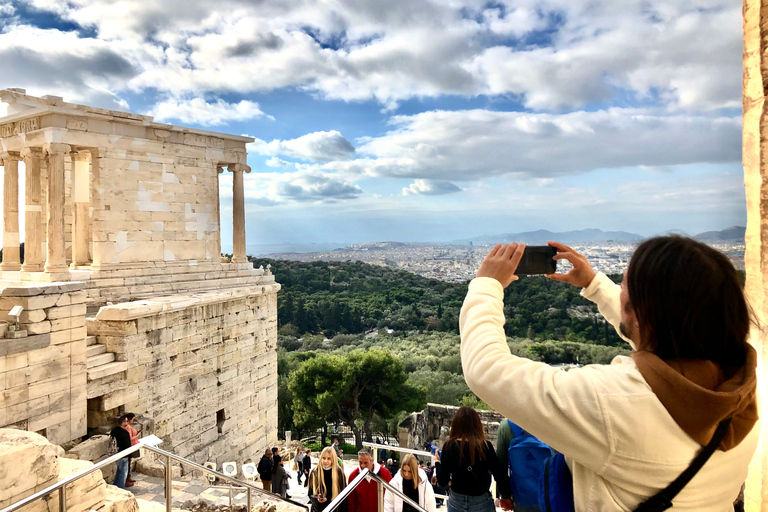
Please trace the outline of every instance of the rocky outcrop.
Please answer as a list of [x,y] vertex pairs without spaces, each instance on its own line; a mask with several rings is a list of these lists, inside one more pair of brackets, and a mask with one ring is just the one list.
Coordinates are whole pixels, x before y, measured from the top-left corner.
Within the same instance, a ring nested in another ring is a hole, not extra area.
[[139,506],[137,501],[133,494],[130,492],[112,485],[106,485],[106,490],[103,509],[99,512],[139,512]]
[[47,441],[44,437],[32,432],[10,429],[0,429],[0,508],[4,508],[11,503],[36,492],[55,482],[60,470],[58,454],[56,446]]

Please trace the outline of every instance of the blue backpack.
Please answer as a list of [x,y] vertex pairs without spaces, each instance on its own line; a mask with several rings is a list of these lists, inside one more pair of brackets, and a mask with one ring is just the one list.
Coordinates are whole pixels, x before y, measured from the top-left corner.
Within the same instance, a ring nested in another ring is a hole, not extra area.
[[575,512],[572,479],[570,471],[562,454],[556,453],[547,445],[512,422],[507,420],[515,437],[510,443],[507,452],[511,486],[516,505],[530,507],[538,506],[542,512]]
[[510,442],[507,453],[510,483],[515,501],[519,506],[537,506],[539,502],[539,494],[543,469],[545,461],[554,455],[554,451],[547,445],[532,435],[525,432],[517,425],[507,420],[515,437]]

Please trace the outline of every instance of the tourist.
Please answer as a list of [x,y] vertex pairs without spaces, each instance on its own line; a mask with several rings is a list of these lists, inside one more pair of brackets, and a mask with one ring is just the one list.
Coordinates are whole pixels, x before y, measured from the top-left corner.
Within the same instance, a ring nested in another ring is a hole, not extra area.
[[398,471],[398,466],[395,465],[393,460],[394,459],[390,458],[387,461],[386,468],[390,473],[392,475],[396,475]]
[[257,467],[257,471],[263,484],[263,488],[268,491],[271,491],[271,483],[273,464],[273,453],[271,449],[267,449],[261,459]]
[[338,438],[334,438],[333,441],[332,447],[334,450],[338,458],[339,456],[340,458],[339,440]]
[[[126,413],[126,417],[128,421],[128,425],[126,429],[129,432],[131,440],[131,446],[134,446],[139,443],[139,434],[138,430],[133,427],[133,423],[134,423],[136,419],[136,415],[133,413]],[[130,465],[129,463],[127,476],[126,481],[126,487],[131,487],[135,485],[135,481],[131,479],[130,474]],[[135,452],[132,454],[132,458],[139,458],[139,452]]]
[[311,469],[311,450],[307,448],[305,455],[303,459],[303,472],[305,479],[304,487],[308,487],[308,479]]
[[549,278],[581,287],[583,296],[596,303],[602,315],[634,349],[630,356],[617,356],[610,365],[591,365],[566,371],[511,354],[504,329],[503,289],[517,279],[514,273],[526,247],[522,244],[497,245],[488,253],[470,286],[460,316],[462,363],[467,384],[481,400],[563,455],[571,470],[576,510],[633,510],[680,476],[703,447],[713,441],[717,449],[694,478],[672,501],[675,512],[731,510],[744,480],[759,438],[756,392],[756,353],[747,340],[752,318],[734,267],[726,256],[701,242],[678,236],[649,238],[637,246],[620,286],[601,273],[596,273],[583,255],[560,243],[549,242],[557,251],[556,259],[568,260],[573,266],[566,274],[551,274]]
[[304,454],[301,448],[298,448],[294,457],[293,470],[297,472],[297,481],[300,486],[302,482],[302,477],[304,474],[303,462]]
[[[308,486],[308,493],[311,503],[311,512],[320,512],[325,509],[328,505],[346,486],[344,471],[339,466],[335,452],[331,447],[327,447],[322,450],[319,463],[309,474],[307,478]],[[343,501],[337,510],[346,512],[348,499]]]
[[[378,497],[377,482],[370,477],[366,477],[348,496],[349,512],[378,512]],[[358,452],[358,459],[359,467],[354,469],[349,477],[349,482],[353,481],[359,474],[362,470],[367,469],[372,473],[380,477],[384,481],[389,482],[392,478],[390,472],[384,467],[374,460],[369,450],[365,448]]]
[[[131,437],[128,428],[129,422],[126,416],[122,415],[118,421],[118,425],[111,430],[110,437],[115,439],[118,453],[131,447]],[[116,461],[117,467],[113,485],[122,489],[126,489],[126,481],[130,465],[132,453]]]
[[435,468],[438,485],[448,487],[449,481],[451,489],[448,501],[448,512],[495,512],[494,502],[490,494],[491,474],[495,478],[498,491],[502,497],[502,508],[511,510],[511,490],[506,470],[497,459],[493,445],[487,440],[479,414],[472,407],[459,407],[451,422],[449,436],[441,450],[435,450]]
[[[407,454],[404,458],[400,471],[389,483],[428,512],[436,512],[436,501],[432,486],[425,471],[418,468],[417,460],[413,454]],[[413,506],[391,493],[385,493],[384,500],[384,512],[418,512]]]
[[276,454],[272,456],[272,464],[273,466],[272,471],[271,486],[272,492],[279,495],[284,498],[287,498],[287,493],[289,484],[288,480],[290,477],[284,468],[282,459],[280,455]]

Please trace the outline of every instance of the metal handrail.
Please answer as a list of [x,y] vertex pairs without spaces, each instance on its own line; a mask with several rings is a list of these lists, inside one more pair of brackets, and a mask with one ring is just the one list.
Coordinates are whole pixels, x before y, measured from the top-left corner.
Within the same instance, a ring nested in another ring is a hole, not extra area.
[[165,479],[166,511],[171,512],[172,507],[171,460],[186,464],[205,473],[213,475],[222,480],[235,483],[247,490],[247,498],[248,512],[251,510],[251,490],[258,494],[265,495],[272,499],[287,502],[302,508],[308,507],[307,505],[293,501],[250,484],[236,479],[151,445],[145,444],[140,440],[137,444],[105,459],[32,495],[1,510],[0,512],[13,512],[37,500],[45,497],[54,492],[59,491],[59,512],[66,512],[66,486],[80,479],[141,449],[145,449],[165,457]]
[[[333,512],[363,480],[367,477],[375,480],[379,487],[379,501],[382,502],[382,486],[395,495],[412,506],[419,512],[427,512],[424,508],[403,493],[374,473],[365,468],[358,475],[354,480],[339,493],[322,512]],[[384,506],[380,506],[379,512],[382,512]]]
[[[373,458],[376,459],[376,451],[379,449],[389,450],[413,454],[418,455],[431,457],[434,462],[435,456],[433,453],[425,451],[406,448],[396,446],[384,445],[375,443],[367,442],[362,442],[363,446],[374,448]],[[448,495],[435,494],[436,498],[444,499],[448,499]]]

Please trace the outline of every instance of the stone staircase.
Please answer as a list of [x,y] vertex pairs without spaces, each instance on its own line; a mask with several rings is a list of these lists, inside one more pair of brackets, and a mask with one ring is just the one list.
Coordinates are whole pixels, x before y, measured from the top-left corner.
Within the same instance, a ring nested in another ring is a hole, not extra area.
[[106,346],[97,342],[96,336],[87,336],[86,340],[87,344],[87,379],[89,383],[127,370],[128,366],[128,362],[122,361],[116,361],[116,354],[112,352],[108,352]]

